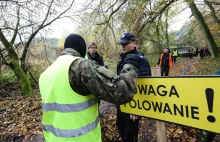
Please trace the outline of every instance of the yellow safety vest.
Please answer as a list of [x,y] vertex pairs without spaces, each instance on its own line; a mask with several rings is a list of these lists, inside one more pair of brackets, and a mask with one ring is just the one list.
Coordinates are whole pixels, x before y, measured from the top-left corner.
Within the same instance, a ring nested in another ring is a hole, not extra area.
[[73,91],[70,85],[69,80],[69,68],[73,61],[80,58],[69,55],[64,55],[57,58],[57,60],[42,73],[39,80],[39,86],[42,99],[43,116],[42,123],[43,131],[46,142],[101,142],[101,131],[98,110],[97,98],[93,95],[84,96],[80,95]]
[[177,51],[173,51],[173,56],[178,56],[178,51],[176,50]]

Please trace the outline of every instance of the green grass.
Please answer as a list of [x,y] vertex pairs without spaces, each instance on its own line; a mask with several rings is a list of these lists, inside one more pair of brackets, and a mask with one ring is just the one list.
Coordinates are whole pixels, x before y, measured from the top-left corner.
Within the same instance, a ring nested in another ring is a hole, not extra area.
[[0,84],[4,85],[13,84],[17,83],[17,81],[16,77],[12,71],[10,70],[6,71],[8,72],[4,72],[0,74]]
[[146,54],[145,56],[147,59],[151,67],[155,67],[156,66],[160,55],[155,53],[149,53],[151,54]]

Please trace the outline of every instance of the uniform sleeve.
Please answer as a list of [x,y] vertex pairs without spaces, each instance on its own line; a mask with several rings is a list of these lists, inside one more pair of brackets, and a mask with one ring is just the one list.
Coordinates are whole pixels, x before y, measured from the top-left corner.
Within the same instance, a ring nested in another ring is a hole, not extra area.
[[95,95],[97,98],[116,104],[123,104],[129,102],[133,97],[135,93],[136,87],[137,72],[137,68],[130,64],[125,64],[119,76],[110,70],[106,69],[104,66],[100,66],[88,60],[84,59],[79,59],[73,63],[70,68],[71,84],[72,89],[82,95],[86,95],[91,94]]

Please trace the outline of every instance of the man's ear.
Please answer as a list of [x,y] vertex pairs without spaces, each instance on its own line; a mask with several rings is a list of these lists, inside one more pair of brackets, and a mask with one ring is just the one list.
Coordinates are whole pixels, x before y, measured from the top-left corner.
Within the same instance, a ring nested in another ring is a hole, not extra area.
[[137,45],[137,42],[135,41],[132,42],[134,43],[132,44]]

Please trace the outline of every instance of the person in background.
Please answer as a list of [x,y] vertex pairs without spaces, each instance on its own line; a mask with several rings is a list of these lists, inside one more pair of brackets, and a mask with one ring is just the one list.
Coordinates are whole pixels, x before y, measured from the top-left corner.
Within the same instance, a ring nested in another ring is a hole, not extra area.
[[[88,46],[88,50],[87,55],[88,59],[93,61],[95,63],[101,66],[104,66],[104,62],[102,56],[100,56],[100,55],[97,51],[97,46],[95,42],[93,42]],[[100,99],[98,99],[98,105],[100,105]],[[107,68],[106,65],[105,67]]]
[[95,42],[92,42],[88,47],[88,52],[87,53],[88,59],[92,60],[93,61],[99,65],[104,66],[104,64],[102,56],[101,57],[97,51],[97,44],[96,46]]
[[46,142],[65,142],[69,141],[84,142],[101,142],[101,129],[100,125],[97,100],[100,99],[113,103],[117,105],[124,104],[132,100],[136,89],[137,69],[139,66],[140,57],[134,54],[127,54],[124,60],[124,64],[122,65],[122,69],[118,75],[112,71],[89,60],[84,58],[86,54],[86,44],[84,38],[77,34],[71,34],[65,39],[64,46],[64,50],[61,56],[58,57],[55,62],[51,65],[40,75],[39,82],[39,87],[42,100],[43,117],[42,118],[42,125],[44,137]]
[[169,70],[172,66],[172,56],[170,52],[169,54],[169,49],[167,48],[165,48],[163,53],[160,55],[157,65],[157,67],[161,67],[161,76],[165,76],[163,75],[168,76],[169,74]]
[[173,64],[177,63],[176,62],[176,60],[179,54],[177,50],[175,48],[172,53],[174,54],[172,54],[173,56]]
[[200,52],[200,58],[203,59],[204,57],[204,48],[201,48],[199,54]]
[[[120,58],[117,67],[117,74],[119,74],[122,72],[123,66],[126,63],[125,58],[130,54],[136,55],[136,56],[140,57],[138,69],[138,77],[145,76],[151,76],[151,71],[150,66],[147,60],[138,50],[135,37],[134,35],[128,32],[123,34],[122,35],[118,43],[120,44],[122,51],[121,55],[120,53]],[[116,124],[117,126],[123,142],[138,142],[139,122],[141,118],[141,117],[136,116],[121,112],[120,107],[121,106],[117,105],[117,120]]]
[[192,57],[194,52],[193,49],[189,49],[189,56],[190,60]]
[[198,53],[198,48],[196,48],[195,57],[197,57],[199,52]]

